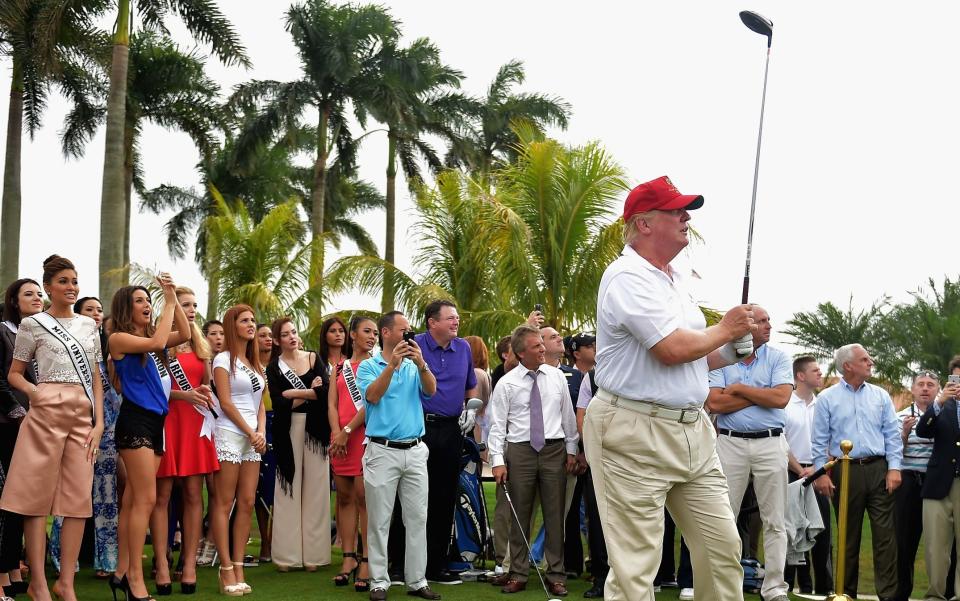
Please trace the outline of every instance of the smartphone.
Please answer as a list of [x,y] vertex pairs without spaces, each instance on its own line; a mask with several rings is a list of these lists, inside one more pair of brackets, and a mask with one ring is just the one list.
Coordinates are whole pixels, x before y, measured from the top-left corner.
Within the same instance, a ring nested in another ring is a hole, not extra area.
[[538,303],[534,305],[534,310],[542,315],[543,313],[543,305],[539,303]]
[[948,383],[960,383],[960,375],[949,375],[948,378]]
[[415,332],[411,330],[409,331],[404,332],[403,336],[403,340],[408,343],[413,342],[416,335],[416,332]]

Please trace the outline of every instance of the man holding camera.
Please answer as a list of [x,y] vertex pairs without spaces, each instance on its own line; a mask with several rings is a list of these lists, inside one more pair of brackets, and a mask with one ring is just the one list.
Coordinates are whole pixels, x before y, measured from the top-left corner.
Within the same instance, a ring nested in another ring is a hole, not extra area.
[[525,590],[529,572],[529,551],[520,524],[527,529],[534,511],[534,497],[539,493],[545,530],[545,558],[548,564],[546,577],[549,594],[557,596],[566,596],[563,548],[564,495],[567,474],[575,469],[578,440],[576,420],[566,381],[560,370],[545,363],[545,349],[540,332],[536,327],[525,324],[516,328],[511,338],[511,345],[520,362],[519,366],[505,375],[491,397],[489,410],[491,423],[488,445],[494,477],[497,484],[508,486],[518,523],[513,523],[510,533],[510,577],[502,589],[502,593],[514,593]]
[[430,600],[440,599],[440,595],[430,590],[425,577],[427,554],[425,535],[427,518],[427,500],[428,488],[427,461],[430,451],[423,441],[425,429],[420,395],[428,398],[436,392],[436,380],[422,355],[419,345],[412,339],[406,340],[404,334],[410,332],[409,323],[402,313],[395,311],[384,315],[378,322],[382,350],[360,364],[356,375],[357,385],[365,401],[367,446],[363,458],[363,470],[368,516],[368,551],[372,581],[369,598],[373,601],[385,601],[391,581],[388,574],[387,549],[393,507],[398,491],[406,527],[405,581],[409,589],[409,594]]
[[422,397],[422,410],[426,424],[424,439],[431,451],[427,466],[429,485],[428,511],[426,528],[427,546],[427,578],[432,582],[444,584],[461,584],[460,579],[447,570],[452,526],[457,498],[463,439],[459,420],[464,408],[465,399],[477,396],[477,383],[469,343],[457,336],[460,320],[456,307],[451,301],[435,300],[425,307],[426,332],[415,336],[416,343],[423,352],[423,357],[436,378],[436,393]]

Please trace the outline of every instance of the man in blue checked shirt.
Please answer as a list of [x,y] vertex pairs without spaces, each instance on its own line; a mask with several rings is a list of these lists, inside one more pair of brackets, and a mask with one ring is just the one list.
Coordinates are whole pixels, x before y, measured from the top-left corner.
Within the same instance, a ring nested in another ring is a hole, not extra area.
[[[897,591],[896,548],[893,492],[900,486],[903,449],[900,428],[891,397],[885,390],[865,381],[872,376],[873,359],[860,344],[849,344],[835,351],[835,366],[842,374],[841,381],[825,390],[819,397],[814,419],[812,446],[814,468],[818,469],[832,457],[840,457],[840,441],[849,440],[854,444],[851,452],[844,594],[856,599],[858,585],[860,536],[865,509],[869,516],[872,533],[876,591],[881,601],[894,598]],[[830,475],[824,475],[815,482],[817,492],[833,497],[835,510],[839,502],[834,492],[839,484],[840,470],[835,468]]]
[[784,408],[789,402],[793,388],[792,361],[786,353],[768,345],[772,329],[769,314],[761,307],[753,305],[754,319],[758,327],[753,334],[754,352],[740,362],[710,372],[709,381],[710,388],[706,404],[711,413],[717,415],[717,452],[727,481],[731,508],[735,515],[739,510],[752,474],[762,523],[766,574],[760,595],[767,601],[786,601],[788,597],[784,573],[786,563],[787,539],[784,515],[787,486],[787,443],[783,433],[786,418]]

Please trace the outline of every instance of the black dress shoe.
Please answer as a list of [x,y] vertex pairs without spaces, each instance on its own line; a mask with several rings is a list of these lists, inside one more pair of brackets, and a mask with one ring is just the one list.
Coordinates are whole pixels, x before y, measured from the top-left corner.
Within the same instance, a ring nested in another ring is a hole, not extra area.
[[418,597],[432,601],[436,601],[441,599],[441,595],[431,590],[429,586],[425,586],[413,591],[408,591],[408,596],[414,596]]
[[604,594],[604,588],[602,584],[599,586],[594,586],[589,589],[583,593],[583,598],[603,598]]
[[386,601],[387,597],[387,590],[383,588],[373,588],[369,593],[369,601]]

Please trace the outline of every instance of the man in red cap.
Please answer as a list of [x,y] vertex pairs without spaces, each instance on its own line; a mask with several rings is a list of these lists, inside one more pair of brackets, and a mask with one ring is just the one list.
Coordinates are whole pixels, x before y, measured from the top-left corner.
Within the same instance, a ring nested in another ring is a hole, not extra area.
[[611,568],[606,581],[604,599],[639,601],[653,598],[653,583],[661,558],[663,511],[665,504],[686,538],[691,551],[698,601],[742,599],[742,572],[739,562],[739,538],[729,502],[727,484],[716,453],[714,429],[702,408],[708,393],[708,370],[731,364],[752,352],[753,315],[750,305],[735,306],[715,325],[707,328],[703,314],[684,286],[683,276],[669,264],[688,243],[689,211],[702,207],[703,196],[682,195],[666,176],[635,187],[627,196],[624,211],[626,245],[621,256],[608,267],[601,281],[598,299],[595,381],[599,388],[588,407],[583,428],[587,458],[590,465]]

